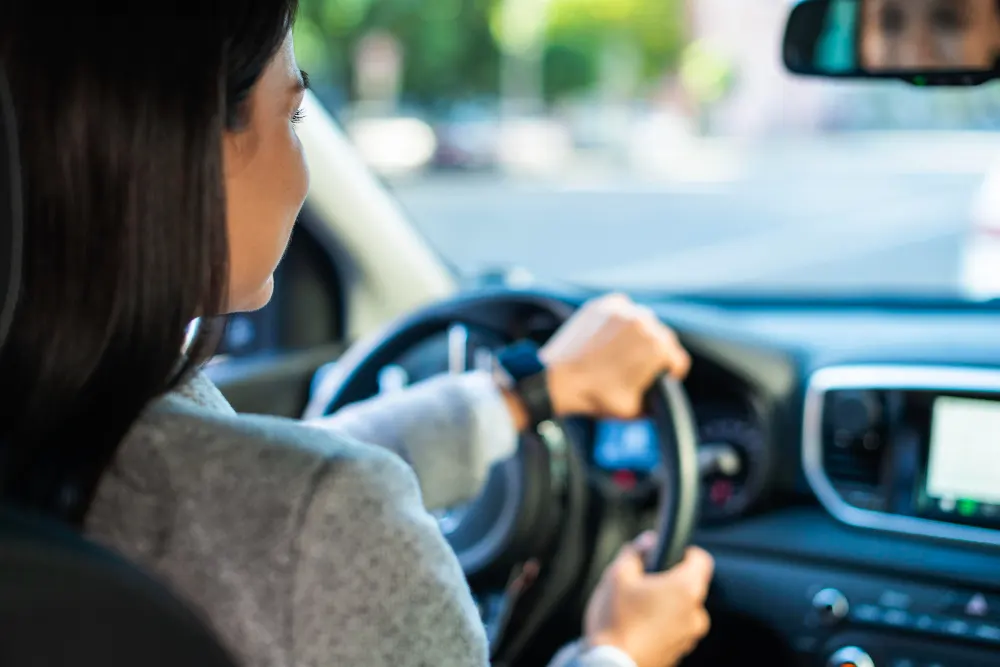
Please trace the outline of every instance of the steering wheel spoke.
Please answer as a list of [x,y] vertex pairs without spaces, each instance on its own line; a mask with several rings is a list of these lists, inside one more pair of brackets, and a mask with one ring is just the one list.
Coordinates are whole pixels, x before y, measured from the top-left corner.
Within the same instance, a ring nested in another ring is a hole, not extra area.
[[503,593],[499,597],[499,603],[494,612],[493,617],[486,622],[487,635],[491,648],[491,655],[502,651],[502,643],[508,628],[517,615],[519,604],[525,599],[525,595],[536,581],[541,570],[541,563],[536,559],[531,559],[518,564],[512,569]]
[[467,326],[460,323],[449,326],[447,334],[447,356],[448,372],[451,374],[459,374],[468,370],[468,360],[470,355],[469,334],[469,330]]

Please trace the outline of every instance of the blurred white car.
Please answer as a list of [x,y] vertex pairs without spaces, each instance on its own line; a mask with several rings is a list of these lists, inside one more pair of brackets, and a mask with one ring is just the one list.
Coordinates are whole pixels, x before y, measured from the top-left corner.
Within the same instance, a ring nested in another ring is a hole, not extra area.
[[420,118],[401,116],[389,116],[385,117],[358,117],[348,120],[344,126],[350,139],[368,166],[381,175],[401,175],[419,171],[430,163],[437,149],[437,141],[432,127]]
[[966,297],[985,300],[1000,297],[1000,161],[989,171],[973,203],[971,215],[971,226],[965,244],[961,266],[961,287]]
[[500,121],[495,108],[485,104],[465,104],[456,108],[435,126],[437,138],[437,150],[433,160],[433,165],[440,169],[475,170],[487,170],[497,167],[499,160],[499,149]]

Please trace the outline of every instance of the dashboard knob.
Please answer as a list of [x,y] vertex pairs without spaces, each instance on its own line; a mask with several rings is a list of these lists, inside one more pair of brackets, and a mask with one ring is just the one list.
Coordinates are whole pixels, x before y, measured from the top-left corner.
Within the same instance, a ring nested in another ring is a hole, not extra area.
[[827,667],[875,667],[874,661],[866,652],[859,648],[854,646],[849,646],[840,649],[833,654],[827,662]]
[[726,443],[715,444],[707,443],[699,447],[698,458],[699,473],[702,477],[717,474],[727,477],[735,477],[742,471],[743,463],[739,451],[731,445]]
[[820,591],[813,597],[812,604],[813,608],[819,616],[821,622],[825,625],[832,625],[841,621],[847,617],[849,610],[849,603],[845,595],[836,589],[831,588],[827,588]]

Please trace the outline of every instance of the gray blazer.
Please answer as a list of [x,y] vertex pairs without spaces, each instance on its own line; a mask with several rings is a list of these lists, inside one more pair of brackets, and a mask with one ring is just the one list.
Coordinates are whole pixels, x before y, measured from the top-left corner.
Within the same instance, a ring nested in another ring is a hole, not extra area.
[[[476,495],[492,462],[514,450],[516,438],[502,399],[487,376],[474,374],[439,378],[410,389],[354,406],[318,424],[261,416],[238,415],[203,374],[150,407],[129,434],[101,484],[87,521],[87,533],[164,578],[175,590],[202,611],[244,667],[359,665],[374,667],[482,667],[488,664],[487,640],[460,566],[426,507],[449,505]],[[560,665],[579,667],[620,667],[623,661],[572,646],[556,659]]]

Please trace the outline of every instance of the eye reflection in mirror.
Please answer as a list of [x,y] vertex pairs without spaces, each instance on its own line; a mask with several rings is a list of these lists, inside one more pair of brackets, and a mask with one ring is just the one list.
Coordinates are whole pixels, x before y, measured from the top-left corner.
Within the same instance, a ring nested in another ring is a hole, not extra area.
[[916,83],[930,83],[934,85],[974,85],[1000,77],[1000,0],[796,0],[788,19],[782,55],[786,66],[792,73],[843,78],[900,78]]
[[875,72],[885,71],[986,70],[993,68],[1000,53],[1000,12],[997,0],[861,0],[860,61],[863,69]]

